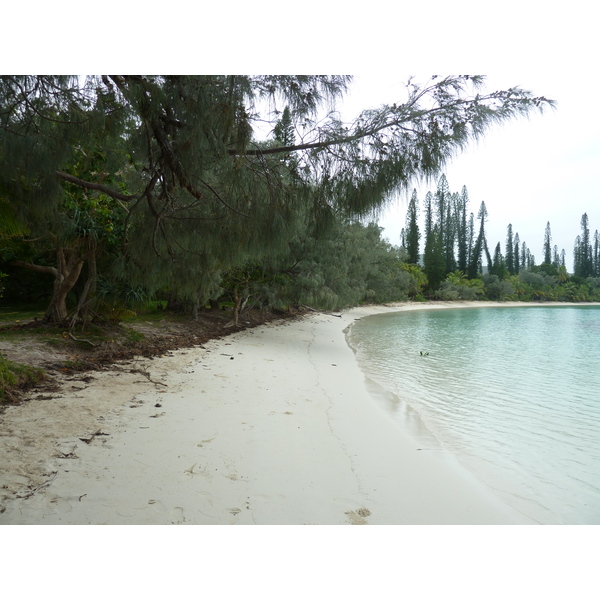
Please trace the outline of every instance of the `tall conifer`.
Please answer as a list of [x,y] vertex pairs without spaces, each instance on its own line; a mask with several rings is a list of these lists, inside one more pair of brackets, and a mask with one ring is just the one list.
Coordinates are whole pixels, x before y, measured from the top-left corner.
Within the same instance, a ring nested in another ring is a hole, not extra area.
[[515,249],[512,228],[512,224],[509,224],[507,230],[507,237],[505,250],[506,254],[506,267],[510,275],[515,274],[515,268],[514,253]]
[[414,189],[411,198],[409,202],[406,223],[406,248],[408,255],[407,262],[413,264],[417,264],[419,260],[419,245],[420,233],[418,223],[418,201],[416,188]]
[[552,263],[551,240],[551,233],[550,224],[548,221],[545,229],[544,240],[544,246],[543,244],[544,252],[544,263],[548,264],[548,265]]
[[469,251],[469,234],[467,218],[468,204],[468,192],[466,186],[463,186],[461,194],[456,196],[456,208],[455,208],[457,227],[458,269],[466,274],[468,265]]

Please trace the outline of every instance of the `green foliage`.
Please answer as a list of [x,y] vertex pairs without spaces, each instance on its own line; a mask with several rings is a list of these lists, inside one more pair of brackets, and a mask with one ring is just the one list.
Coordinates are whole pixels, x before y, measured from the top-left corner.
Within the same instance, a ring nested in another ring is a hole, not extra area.
[[416,189],[414,189],[408,207],[406,221],[406,240],[407,262],[413,264],[417,264],[419,260],[419,241],[421,236],[418,224],[418,201]]
[[[348,90],[349,76],[89,76],[84,83],[76,76],[0,76],[0,193],[12,215],[11,236],[16,222],[42,241],[26,251],[37,256],[35,264],[17,256],[29,269],[54,276],[48,319],[89,318],[96,299],[119,297],[129,303],[142,302],[165,288],[175,297],[192,305],[232,292],[261,296],[271,303],[302,300],[320,306],[340,306],[359,301],[400,298],[423,284],[400,266],[404,258],[383,243],[375,230],[352,225],[354,219],[370,217],[397,192],[409,189],[417,178],[437,176],[449,159],[495,124],[553,106],[553,102],[517,88],[485,94],[481,76],[434,77],[421,86],[410,80],[406,97],[391,105],[363,111],[352,123],[341,123],[334,104]],[[458,200],[442,185],[437,205],[440,223],[436,251],[445,258],[443,274],[430,254],[427,267],[430,288],[435,290],[454,264],[452,252],[458,230],[464,254],[464,210],[459,224],[453,213]],[[258,141],[254,131],[269,121],[276,140]],[[261,103],[273,109],[272,114],[259,114],[256,109]],[[418,261],[418,247],[411,246],[411,260]],[[302,131],[302,142],[295,142],[295,131]],[[332,108],[322,119],[321,108]]]
[[469,280],[462,271],[458,270],[448,275],[433,296],[441,300],[478,300],[484,298],[484,282],[480,279],[475,279]]
[[542,272],[535,272],[531,270],[520,271],[519,276],[514,276],[510,278],[510,282],[514,289],[517,299],[525,301],[546,301],[557,300],[556,279]]
[[407,292],[409,298],[420,301],[424,300],[423,293],[427,285],[427,277],[419,265],[403,263],[400,268],[409,275],[408,285],[409,285]]
[[424,256],[424,272],[427,278],[429,291],[432,292],[437,289],[440,284],[444,279],[446,274],[446,262],[442,238],[439,227],[436,223],[433,228],[427,240]]
[[510,281],[503,280],[495,274],[485,274],[482,278],[484,286],[485,296],[490,300],[505,300],[511,298],[515,292],[515,291]]

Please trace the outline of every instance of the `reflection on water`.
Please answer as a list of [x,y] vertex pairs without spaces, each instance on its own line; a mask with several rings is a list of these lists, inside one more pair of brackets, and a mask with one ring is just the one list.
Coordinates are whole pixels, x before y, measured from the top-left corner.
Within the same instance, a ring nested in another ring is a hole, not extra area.
[[475,309],[423,310],[374,315],[355,322],[348,336],[365,374],[392,394],[379,394],[378,399],[401,426],[431,444],[432,436],[506,501],[529,516],[546,523],[600,523],[600,368],[600,309],[596,307],[494,307]]

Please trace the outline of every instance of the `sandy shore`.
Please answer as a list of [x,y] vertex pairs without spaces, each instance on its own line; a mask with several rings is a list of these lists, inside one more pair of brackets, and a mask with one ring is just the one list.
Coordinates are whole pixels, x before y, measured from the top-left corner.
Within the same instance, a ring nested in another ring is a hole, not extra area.
[[[390,307],[366,307],[345,311],[339,316],[317,313],[297,321],[266,325],[153,360],[136,361],[65,388],[59,398],[34,401],[9,409],[0,418],[0,440],[4,466],[0,478],[0,524],[503,524],[532,522],[501,502],[444,451],[420,452],[420,442],[391,419],[375,400],[343,333],[356,319],[379,312],[425,308],[421,303]],[[427,308],[449,308],[442,303]]]

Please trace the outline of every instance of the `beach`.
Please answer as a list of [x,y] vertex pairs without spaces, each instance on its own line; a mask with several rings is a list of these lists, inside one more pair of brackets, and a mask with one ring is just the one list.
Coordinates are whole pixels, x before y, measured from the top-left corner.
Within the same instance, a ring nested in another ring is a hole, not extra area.
[[[448,303],[410,304],[357,308],[337,313],[312,313],[295,320],[267,324],[161,357],[138,359],[66,384],[59,394],[49,399],[33,399],[0,415],[0,442],[5,465],[0,476],[0,524],[160,524],[355,525],[530,524],[534,522],[502,502],[441,447],[424,447],[417,434],[401,428],[381,407],[347,343],[345,332],[357,318],[386,311],[449,308]],[[457,307],[495,303],[452,303]]]

